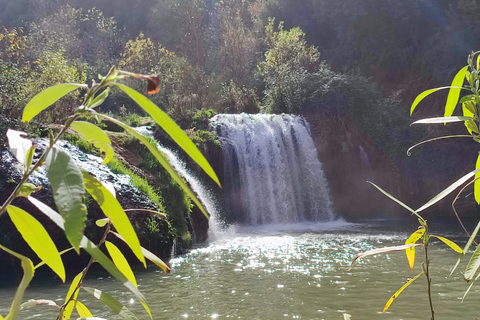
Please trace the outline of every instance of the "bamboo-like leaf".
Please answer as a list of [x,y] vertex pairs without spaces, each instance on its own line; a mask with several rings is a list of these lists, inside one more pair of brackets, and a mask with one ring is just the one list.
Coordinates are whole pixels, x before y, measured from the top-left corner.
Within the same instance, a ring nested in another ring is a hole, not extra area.
[[417,275],[413,278],[409,280],[396,292],[392,295],[385,305],[383,310],[382,313],[386,312],[395,299],[412,283],[419,277],[424,274],[422,271],[421,273]]
[[462,298],[462,303],[463,303],[466,297],[473,286],[480,277],[480,274],[478,274],[476,278],[472,281],[471,280],[470,284],[464,294]]
[[352,320],[352,316],[349,314],[344,313],[343,316],[344,316],[344,320]]
[[111,141],[105,132],[94,124],[88,122],[78,121],[74,121],[71,125],[83,138],[94,145],[101,152],[105,153],[103,164],[107,163],[112,159],[114,155],[114,151],[111,145]]
[[24,294],[27,288],[34,276],[35,270],[32,261],[28,258],[13,251],[5,247],[0,245],[0,249],[1,249],[21,260],[21,265],[24,273],[21,281],[17,288],[9,313],[6,317],[6,319],[17,319],[18,313],[21,308],[21,306]]
[[[408,239],[405,241],[405,245],[413,244],[417,242],[424,234],[426,229],[422,228],[416,231],[410,235]],[[413,247],[405,249],[406,254],[410,269],[413,270],[415,258],[415,247]]]
[[[135,295],[145,308],[151,319],[153,318],[146,299],[143,295],[118,269],[112,261],[93,243],[87,237],[82,236],[81,247],[86,251],[106,270],[115,278],[119,281],[129,290]],[[40,201],[30,196],[28,199],[33,204],[63,230],[64,230],[64,221],[61,215]]]
[[410,115],[412,115],[416,107],[424,98],[433,93],[440,90],[449,89],[465,89],[461,87],[455,88],[454,88],[450,86],[445,86],[447,87],[441,87],[427,90],[419,94],[416,98],[412,104],[410,111]]
[[473,117],[459,116],[453,116],[449,117],[439,117],[423,119],[413,122],[412,125],[417,124],[432,124],[449,123],[465,121],[473,119]]
[[464,273],[464,277],[465,281],[469,281],[473,278],[477,271],[480,266],[480,246],[477,246],[476,250],[475,250],[470,259],[465,269]]
[[92,109],[102,104],[108,96],[110,91],[110,88],[107,88],[100,94],[90,103],[89,108],[93,108]]
[[75,305],[75,302],[77,299],[79,291],[79,284],[83,274],[81,271],[80,273],[76,275],[74,279],[73,279],[68,291],[67,292],[65,300],[65,303],[69,302],[68,303],[64,309],[62,319],[66,319],[64,320],[70,319]]
[[127,308],[117,300],[108,294],[100,290],[93,288],[87,287],[83,287],[83,289],[93,295],[97,299],[107,306],[113,311],[124,319],[127,320],[138,320],[138,318]]
[[475,175],[474,190],[474,197],[478,205],[479,204],[480,204],[480,163],[480,152],[479,155],[478,154],[477,159],[475,169],[478,170],[479,170]]
[[32,146],[32,142],[30,140],[23,138],[27,136],[27,133],[20,131],[8,129],[6,134],[10,150],[17,160],[22,166],[27,167],[27,155]]
[[411,147],[407,150],[407,155],[410,156],[411,154],[411,150],[421,145],[431,142],[444,139],[457,138],[472,138],[472,136],[468,135],[449,135],[451,136],[446,136],[438,137],[426,140],[416,144]]
[[30,247],[37,255],[44,262],[58,275],[63,282],[65,281],[65,269],[59,253],[55,245],[44,227],[31,215],[22,209],[11,205],[6,208],[10,218],[19,232]]
[[112,260],[116,266],[125,276],[125,277],[137,287],[138,287],[137,284],[136,279],[132,270],[128,262],[120,250],[114,244],[109,241],[105,241],[106,248],[112,259]]
[[463,252],[461,248],[454,242],[446,238],[440,236],[434,235],[430,235],[430,237],[434,237],[440,240],[448,246],[453,250],[456,252],[461,254]]
[[108,120],[118,125],[127,131],[144,144],[155,157],[159,162],[167,171],[174,180],[183,190],[194,202],[208,220],[209,216],[204,207],[190,188],[185,182],[178,174],[165,157],[157,148],[157,147],[151,144],[148,139],[141,135],[137,131],[125,124],[115,119],[102,114],[98,114],[98,116]]
[[213,180],[220,186],[220,183],[213,169],[203,155],[178,125],[165,113],[146,97],[135,90],[122,84],[114,83],[131,98],[151,116],[159,126],[163,128],[165,131],[210,177]]
[[477,235],[480,230],[480,222],[479,222],[474,230],[471,235],[463,249],[462,253],[461,254],[451,272],[450,275],[451,276],[458,266],[465,255],[468,251],[470,247]]
[[452,115],[459,100],[460,94],[463,84],[465,80],[465,76],[468,69],[468,65],[458,71],[453,80],[451,84],[451,88],[448,95],[444,115],[445,117],[449,117]]
[[139,260],[146,267],[145,259],[141,251],[139,240],[128,217],[118,201],[109,190],[90,174],[86,172],[83,172],[83,176],[85,184],[85,188],[100,206],[102,210],[112,223],[116,229],[125,239],[127,244]]
[[407,245],[393,246],[375,249],[371,250],[361,253],[354,258],[348,270],[351,270],[355,261],[361,258],[368,256],[380,254],[397,251],[402,251],[412,247],[423,246],[422,244],[409,244]]
[[97,317],[82,317],[80,318],[75,319],[77,320],[106,320],[108,319]]
[[32,119],[39,113],[54,103],[67,94],[81,87],[85,87],[86,86],[83,84],[67,83],[65,84],[61,84],[50,87],[41,92],[31,99],[30,101],[24,109],[22,120],[24,122],[28,122]]
[[83,203],[83,198],[85,193],[85,189],[80,169],[77,166],[69,154],[62,150],[54,147],[49,153],[46,159],[47,171],[47,176],[52,188],[54,200],[60,213],[65,218],[65,233],[67,238],[78,253],[79,251],[79,244],[82,237],[85,226],[86,218],[87,214],[86,207]]
[[[146,259],[147,259],[162,269],[165,273],[169,273],[171,270],[169,266],[153,253],[143,247],[141,247],[143,253]],[[123,241],[125,241],[118,233],[114,232],[112,232],[113,234]]]
[[26,302],[21,304],[21,309],[23,309],[34,306],[43,305],[51,306],[55,307],[59,307],[55,302],[51,300],[41,299],[31,299]]
[[445,197],[471,178],[478,172],[480,172],[480,169],[476,169],[459,179],[447,188],[438,194],[425,204],[415,211],[418,212],[424,210],[429,207],[436,203]]
[[90,311],[82,302],[78,301],[76,301],[76,309],[80,317],[84,318],[93,317],[93,315]]

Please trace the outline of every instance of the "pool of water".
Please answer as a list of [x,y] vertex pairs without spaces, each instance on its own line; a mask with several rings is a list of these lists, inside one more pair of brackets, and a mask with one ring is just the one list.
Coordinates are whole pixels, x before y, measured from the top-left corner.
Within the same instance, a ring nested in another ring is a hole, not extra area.
[[[148,270],[137,273],[139,288],[149,301],[155,319],[343,319],[344,312],[352,315],[352,320],[389,319],[430,319],[425,277],[420,277],[397,299],[385,314],[380,313],[388,298],[408,279],[420,273],[423,250],[417,249],[417,260],[414,271],[410,271],[404,252],[398,252],[368,257],[358,261],[352,270],[347,271],[352,259],[360,252],[374,248],[402,244],[415,228],[403,231],[377,224],[348,224],[341,221],[326,224],[290,225],[256,228],[238,228],[216,236],[215,240],[184,255],[171,260],[172,272],[167,275],[150,266]],[[461,275],[467,261],[449,278],[449,274],[459,255],[439,242],[432,242],[429,252],[431,256],[433,302],[436,313],[434,319],[475,319],[479,316],[478,301],[480,294],[478,286],[474,287],[463,304],[461,299],[467,287]],[[114,279],[104,277],[88,279],[85,284],[106,291],[125,304],[141,319],[149,319],[140,304]],[[30,287],[26,299],[37,298],[51,299],[61,303],[68,288],[67,284],[51,287]],[[21,311],[21,319],[55,319],[56,311],[53,307],[39,306]],[[80,297],[96,316],[111,319],[120,319],[82,290]],[[5,315],[14,293],[14,288],[0,290],[0,314]],[[455,232],[443,233],[463,246],[467,238]]]

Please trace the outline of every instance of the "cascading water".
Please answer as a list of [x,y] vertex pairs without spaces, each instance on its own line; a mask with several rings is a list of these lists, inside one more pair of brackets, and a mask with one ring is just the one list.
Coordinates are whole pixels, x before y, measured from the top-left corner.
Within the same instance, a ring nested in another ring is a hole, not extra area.
[[211,119],[211,125],[217,133],[222,143],[225,170],[224,183],[227,210],[231,211],[230,220],[237,221],[253,225],[271,223],[275,224],[308,221],[328,221],[334,219],[328,186],[310,132],[308,123],[301,117],[289,115],[250,115],[246,114],[234,115],[220,114]]

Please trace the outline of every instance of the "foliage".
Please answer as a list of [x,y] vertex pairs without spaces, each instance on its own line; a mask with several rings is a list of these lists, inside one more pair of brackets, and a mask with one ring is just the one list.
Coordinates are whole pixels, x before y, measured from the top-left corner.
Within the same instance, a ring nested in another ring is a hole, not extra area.
[[[7,134],[10,150],[23,168],[22,179],[0,209],[0,214],[7,212],[15,226],[29,246],[42,261],[36,267],[46,264],[65,282],[64,266],[59,256],[67,251],[58,252],[50,237],[41,224],[29,213],[11,204],[18,197],[25,197],[44,214],[63,230],[73,249],[79,252],[80,248],[86,250],[92,257],[82,272],[74,279],[64,302],[60,307],[53,300],[48,303],[59,308],[59,318],[70,319],[74,306],[81,317],[92,317],[91,312],[78,299],[79,288],[83,288],[125,319],[136,319],[135,315],[113,297],[96,289],[83,287],[83,280],[91,265],[97,262],[134,294],[144,307],[149,316],[153,319],[145,297],[138,291],[135,278],[128,263],[123,254],[107,237],[112,237],[124,241],[140,262],[146,266],[145,259],[151,260],[168,273],[168,268],[160,259],[141,247],[136,234],[125,212],[116,199],[114,189],[107,184],[103,184],[90,174],[81,171],[67,153],[55,144],[70,127],[74,127],[79,134],[104,153],[104,162],[111,162],[110,139],[97,127],[98,133],[91,135],[92,123],[76,121],[83,117],[111,120],[123,128],[142,142],[175,180],[179,182],[178,186],[191,196],[200,208],[204,210],[193,193],[154,146],[130,127],[109,116],[97,112],[93,109],[105,101],[111,86],[116,86],[126,93],[157,121],[185,150],[214,180],[218,181],[210,167],[194,145],[172,121],[145,97],[134,90],[117,82],[127,77],[133,77],[147,80],[151,92],[159,83],[158,76],[150,76],[117,70],[113,67],[105,77],[100,77],[100,83],[93,82],[91,86],[70,83],[57,85],[46,89],[32,98],[25,108],[22,120],[28,122],[70,92],[81,88],[86,90],[83,102],[67,119],[61,131],[55,136],[50,132],[50,143],[38,160],[32,160],[36,146],[25,138],[26,134],[20,131],[8,130]],[[84,203],[85,191],[96,201],[107,217],[97,221],[98,227],[106,229],[98,245],[93,243],[84,235],[86,215],[86,207]],[[55,202],[60,214],[31,196],[40,188],[30,183],[26,183],[29,176],[45,163],[47,168],[47,176],[52,187]],[[17,290],[7,319],[17,319],[24,293],[34,275],[34,266],[29,258],[21,255],[1,245],[2,250],[21,260],[24,272],[24,276]],[[112,261],[99,249],[105,244]],[[36,234],[33,242],[32,234]]]
[[195,128],[197,130],[207,130],[208,128],[210,119],[216,115],[217,114],[214,110],[210,109],[206,110],[201,110],[196,113],[193,117],[192,119],[191,128]]

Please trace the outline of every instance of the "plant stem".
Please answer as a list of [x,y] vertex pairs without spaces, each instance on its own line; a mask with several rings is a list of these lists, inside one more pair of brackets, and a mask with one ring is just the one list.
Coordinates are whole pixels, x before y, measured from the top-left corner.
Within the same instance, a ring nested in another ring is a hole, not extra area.
[[424,244],[425,260],[425,274],[427,278],[427,290],[429,299],[429,303],[431,312],[431,320],[434,320],[434,312],[432,300],[431,287],[431,280],[432,282],[429,272],[429,264],[430,262],[428,256],[428,236],[427,239]]

